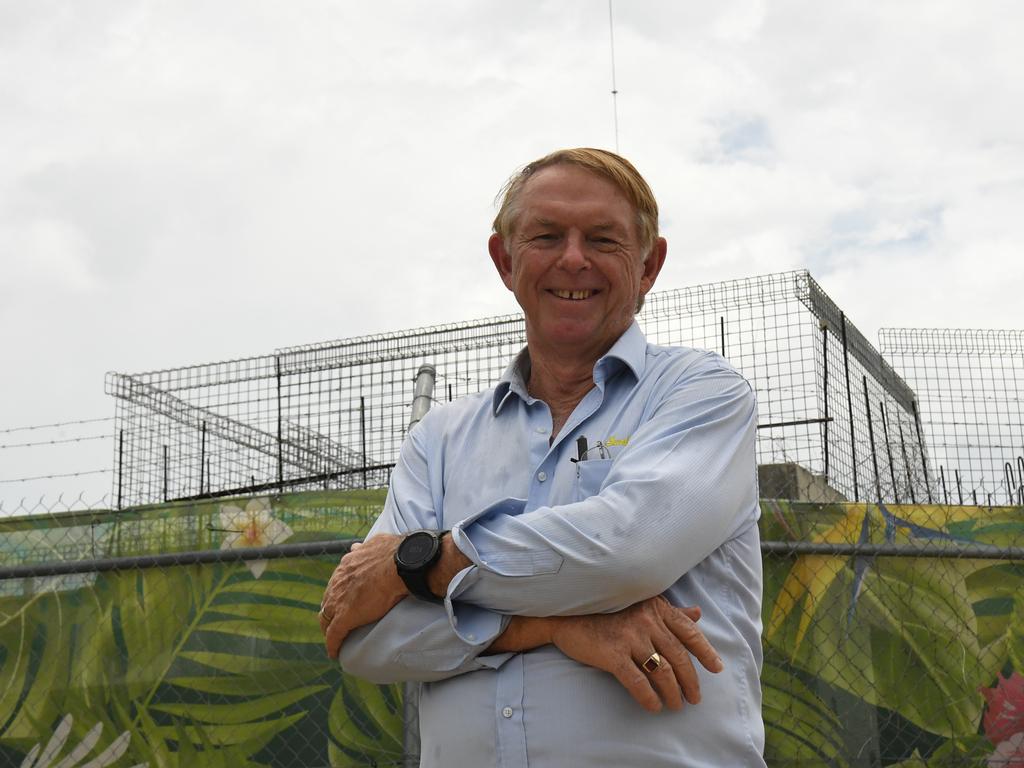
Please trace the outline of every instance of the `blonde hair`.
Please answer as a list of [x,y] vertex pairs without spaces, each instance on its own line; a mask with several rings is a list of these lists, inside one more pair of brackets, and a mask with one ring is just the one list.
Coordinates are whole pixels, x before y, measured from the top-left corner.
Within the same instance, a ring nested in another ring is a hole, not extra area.
[[576,165],[609,180],[617,186],[633,206],[636,212],[640,247],[645,259],[653,246],[658,235],[658,206],[650,187],[634,166],[627,159],[609,151],[592,148],[560,149],[528,164],[510,178],[499,193],[501,203],[493,224],[493,231],[507,242],[520,212],[518,206],[519,198],[525,185],[534,174],[545,168],[560,164]]

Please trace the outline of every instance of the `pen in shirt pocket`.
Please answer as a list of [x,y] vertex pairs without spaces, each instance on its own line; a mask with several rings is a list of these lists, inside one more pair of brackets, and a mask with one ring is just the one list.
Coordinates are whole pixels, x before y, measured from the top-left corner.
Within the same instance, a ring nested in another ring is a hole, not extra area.
[[577,462],[586,460],[588,449],[588,442],[585,436],[581,435],[576,441],[578,458],[577,456]]

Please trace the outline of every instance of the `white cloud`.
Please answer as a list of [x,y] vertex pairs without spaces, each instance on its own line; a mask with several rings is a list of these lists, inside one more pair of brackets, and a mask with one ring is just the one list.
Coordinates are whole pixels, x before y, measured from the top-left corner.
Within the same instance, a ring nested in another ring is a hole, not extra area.
[[[559,145],[614,145],[607,5],[596,0],[562,2],[342,3],[81,3],[49,1],[0,6],[0,292],[0,335],[9,369],[34,372],[11,381],[0,407],[0,427],[111,413],[101,389],[104,369],[140,370],[261,353],[274,347],[513,311],[515,305],[494,276],[485,249],[495,192],[514,167]],[[1024,201],[1024,81],[1016,76],[1024,61],[1016,36],[1024,8],[1012,2],[805,3],[740,0],[709,4],[639,0],[614,4],[620,148],[650,179],[661,204],[671,255],[658,287],[666,288],[805,266],[870,338],[879,325],[1020,326],[1011,298],[1023,294],[1021,208]]]
[[38,291],[40,296],[49,296],[54,300],[59,300],[65,292],[76,293],[88,293],[97,289],[99,284],[91,266],[93,249],[89,240],[72,224],[57,219],[34,218],[21,225],[10,224],[0,230],[0,251],[8,253],[4,271],[4,293],[12,294],[16,291]]

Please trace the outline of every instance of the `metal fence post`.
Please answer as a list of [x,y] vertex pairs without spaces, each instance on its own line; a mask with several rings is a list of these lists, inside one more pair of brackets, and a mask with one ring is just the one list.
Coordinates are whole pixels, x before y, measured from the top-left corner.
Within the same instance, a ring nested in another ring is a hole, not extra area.
[[205,491],[204,485],[206,460],[205,461],[206,441],[206,421],[201,421],[201,435],[199,477],[199,495],[202,495]]
[[276,398],[277,424],[277,478],[280,489],[283,490],[284,486],[283,471],[283,442],[282,438],[283,434],[282,393],[282,383],[280,365],[280,357],[275,355]]
[[873,429],[866,375],[863,378],[863,387],[867,422],[868,426],[869,444],[873,467],[877,501],[881,503],[882,497],[875,443],[873,435]]
[[895,476],[895,471],[890,439],[888,431],[886,407],[884,399],[880,401],[880,410],[882,419],[883,431],[883,435],[885,442],[890,476],[893,492],[893,498],[896,504],[900,504],[900,499]]
[[359,408],[360,418],[360,430],[361,452],[363,465],[362,476],[362,488],[367,489],[367,473],[366,468],[367,464],[366,441],[365,401],[365,397],[360,394],[360,404]]
[[852,464],[853,486],[853,500],[857,500],[859,496],[859,487],[857,469],[856,440],[852,401],[852,392],[850,382],[849,355],[847,336],[847,325],[845,313],[840,312],[845,380],[850,433],[850,445]]
[[119,430],[118,451],[118,473],[117,496],[117,507],[120,511],[122,507],[123,469],[123,457],[124,435],[124,429]]
[[829,390],[828,347],[827,343],[828,333],[828,325],[823,320],[820,324],[822,335],[822,348],[823,378],[822,382],[824,406],[823,437],[824,476],[827,483],[830,473],[829,436],[830,409]]

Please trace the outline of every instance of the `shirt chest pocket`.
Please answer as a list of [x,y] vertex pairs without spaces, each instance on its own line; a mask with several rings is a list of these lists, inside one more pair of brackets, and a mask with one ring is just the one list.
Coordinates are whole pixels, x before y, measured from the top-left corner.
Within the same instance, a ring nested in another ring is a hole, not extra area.
[[574,491],[574,501],[580,501],[598,494],[610,470],[612,463],[612,459],[589,459],[576,463],[576,477]]

